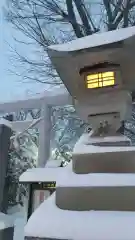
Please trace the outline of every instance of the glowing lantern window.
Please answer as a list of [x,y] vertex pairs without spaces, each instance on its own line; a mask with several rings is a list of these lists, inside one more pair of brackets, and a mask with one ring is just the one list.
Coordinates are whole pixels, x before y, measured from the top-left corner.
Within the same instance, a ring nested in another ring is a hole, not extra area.
[[87,75],[86,79],[87,83],[87,88],[91,89],[96,88],[100,88],[108,86],[113,86],[115,83],[115,79],[114,72],[101,72],[103,73],[99,73],[91,74]]

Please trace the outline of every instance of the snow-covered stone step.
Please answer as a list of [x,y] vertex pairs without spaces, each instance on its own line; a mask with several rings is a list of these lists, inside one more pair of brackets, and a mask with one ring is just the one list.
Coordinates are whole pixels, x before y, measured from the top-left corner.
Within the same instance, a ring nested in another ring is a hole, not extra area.
[[135,186],[121,186],[101,187],[97,187],[93,186],[95,187],[58,187],[56,190],[56,204],[60,209],[76,211],[86,211],[92,210],[113,211],[135,211]]
[[71,239],[80,240],[133,240],[135,239],[135,212],[111,212],[105,211],[107,212],[101,211],[80,211],[82,212],[62,210],[57,207],[55,203],[55,193],[52,196],[42,203],[38,209],[33,213],[25,227],[25,233],[26,239],[58,239],[67,240]]
[[123,148],[123,151],[119,152],[121,151],[114,152],[112,150],[114,149],[110,149],[110,152],[106,153],[97,151],[93,154],[92,150],[91,153],[87,154],[88,153],[80,154],[74,154],[72,164],[73,162],[73,171],[78,174],[96,173],[135,173],[135,149],[129,149]]
[[[90,145],[88,139],[88,134],[84,134],[80,139],[75,146],[73,153],[72,161],[73,171],[78,174],[95,173],[95,172],[102,173],[135,173],[135,147],[127,146],[116,146],[118,147],[111,146],[105,147],[107,146],[100,146]],[[110,141],[114,142],[115,138],[110,138],[112,139],[108,139],[108,141]],[[117,142],[123,140],[119,137],[117,137]],[[122,141],[126,141],[126,139],[124,140]],[[105,141],[107,141],[107,140],[106,138]]]
[[81,174],[77,175],[78,174],[70,174],[70,178],[68,180],[68,173],[65,177],[61,183],[57,184],[56,193],[56,202],[57,206],[63,209],[78,211],[87,210],[99,210],[122,211],[135,211],[135,174],[100,174],[86,174],[85,175]]
[[62,168],[37,168],[29,169],[21,175],[19,181],[24,183],[31,182],[45,182],[56,181],[56,186],[59,187],[79,187],[92,186],[90,187],[99,186],[135,186],[135,174],[128,174],[120,173],[122,174],[108,173],[97,173],[81,174],[77,174],[73,172],[72,173],[71,164],[69,164],[69,166]]
[[77,174],[73,172],[72,171],[71,164],[63,168],[37,168],[29,169],[21,175],[19,181],[24,183],[35,182],[45,182],[56,181],[56,186],[60,187],[65,187],[94,186],[135,186],[135,174],[130,174],[126,173],[126,174],[122,173],[118,174],[112,173],[97,173],[81,174]]

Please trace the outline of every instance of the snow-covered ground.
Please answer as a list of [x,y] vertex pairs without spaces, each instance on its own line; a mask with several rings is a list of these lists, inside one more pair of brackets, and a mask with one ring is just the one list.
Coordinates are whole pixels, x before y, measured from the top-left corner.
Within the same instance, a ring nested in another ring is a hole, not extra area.
[[14,236],[14,240],[19,240],[17,239],[21,240],[24,240],[24,232],[25,218],[23,217],[17,217],[15,221],[15,225]]
[[25,221],[23,217],[19,217],[15,218],[15,223],[14,236],[14,240],[19,240],[17,239],[21,240],[24,240],[24,229]]
[[23,208],[20,208],[16,206],[14,207],[8,211],[9,215],[12,216],[14,223],[15,226],[14,231],[14,240],[24,240],[24,228],[26,221],[26,213]]

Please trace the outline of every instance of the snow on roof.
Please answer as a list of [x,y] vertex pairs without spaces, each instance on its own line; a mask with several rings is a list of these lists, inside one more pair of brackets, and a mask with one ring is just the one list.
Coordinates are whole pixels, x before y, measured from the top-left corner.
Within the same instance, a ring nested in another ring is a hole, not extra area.
[[14,222],[12,217],[1,212],[0,213],[0,230],[7,229],[5,228],[13,227],[14,226]]
[[57,207],[55,203],[55,194],[54,194],[43,202],[36,210],[32,215],[28,221],[25,227],[25,236],[29,236],[43,238],[69,239],[80,240],[135,240],[135,228],[134,224],[135,220],[135,212],[126,212],[92,211],[74,211],[62,210]]
[[[73,152],[73,155],[77,154],[81,155],[79,154],[91,154],[96,153],[113,152],[130,152],[135,151],[135,146],[126,146],[122,147],[118,146],[117,147],[115,146],[111,147],[109,146],[105,147],[107,146],[98,147],[100,146],[88,145],[89,138],[88,140],[88,136],[89,136],[86,132],[86,134],[83,134],[80,138],[75,145]],[[108,141],[110,140],[112,141],[113,139],[113,143],[115,140],[117,144],[118,139],[120,141],[123,139],[121,138],[113,137],[110,139],[109,137]],[[125,139],[126,141],[126,138]]]
[[129,174],[125,173],[115,174],[97,173],[81,174],[77,174],[73,172],[72,173],[71,165],[68,166],[70,167],[46,168],[36,168],[30,169],[23,173],[20,177],[20,182],[43,182],[56,181],[56,186],[68,186],[66,187],[73,186],[71,187],[78,186],[92,186],[90,187],[97,186],[135,186],[135,174]]
[[71,41],[67,43],[57,45],[53,45],[48,48],[51,50],[53,50],[67,52],[81,50],[89,48],[97,47],[103,45],[109,44],[121,41],[129,38],[135,35],[135,27],[127,27],[129,28],[124,28],[106,32],[100,33],[98,33],[74,40]]

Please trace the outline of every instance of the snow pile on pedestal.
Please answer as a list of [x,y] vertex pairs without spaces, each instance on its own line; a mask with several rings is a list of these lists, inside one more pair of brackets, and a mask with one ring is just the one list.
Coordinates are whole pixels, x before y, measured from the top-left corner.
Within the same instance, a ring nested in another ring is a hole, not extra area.
[[[135,212],[125,212],[91,211],[72,211],[62,210],[56,206],[55,201],[55,194],[54,194],[46,200],[40,206],[32,215],[29,220],[25,228],[25,236],[29,236],[41,238],[71,239],[78,240],[128,240],[134,240],[135,232],[134,222],[135,220]],[[26,171],[27,175],[22,175],[21,180],[29,181],[33,180],[38,181],[56,181],[58,186],[73,186],[116,186],[135,186],[135,174],[80,174],[76,174],[71,171],[71,165],[68,167],[51,169],[47,168],[43,169],[33,169]],[[35,174],[35,178],[33,178],[33,173]]]
[[[125,146],[123,149],[123,146],[111,146],[105,147],[107,146],[98,147],[100,146],[91,145],[90,138],[89,139],[88,134],[83,134],[80,138],[75,145],[74,149],[73,154],[76,154],[81,155],[91,153],[89,154],[98,153],[102,153],[107,152],[105,153],[114,152],[120,152],[126,151],[128,152],[133,151],[135,150],[135,146]],[[115,142],[117,143],[118,139],[120,141],[125,140],[125,141],[129,138],[121,136],[123,137],[117,137],[105,138],[99,139],[101,138],[95,138],[95,142],[94,143],[101,141],[105,143],[106,141]]]
[[82,211],[82,212],[62,210],[58,208],[55,204],[55,194],[54,194],[46,200],[35,212],[30,218],[25,228],[25,235],[30,236],[42,238],[48,238],[83,240],[135,240],[135,228],[134,224],[135,220],[135,212],[115,212],[93,211]]
[[[30,237],[60,239],[87,240],[135,240],[135,229],[134,225],[135,217],[135,212],[121,211],[92,211],[94,210],[87,211],[63,210],[56,205],[55,193],[42,203],[32,215],[29,220],[25,228],[25,236]],[[97,187],[109,187],[122,186],[127,187],[135,186],[135,174],[125,173],[97,173],[77,174],[72,170],[72,161],[67,167],[63,168],[60,167],[56,168],[49,168],[31,169],[26,171],[20,178],[20,182],[39,182],[56,181],[56,188],[59,187],[88,187],[92,188]],[[83,140],[87,139],[82,136],[76,145],[73,152],[73,157],[76,152],[80,151],[82,161],[84,164],[83,157],[87,152],[88,156],[93,151],[94,155],[97,151],[97,150],[102,152],[99,147],[85,145]],[[103,148],[105,153],[108,148],[109,152],[113,151],[117,148],[113,147]],[[122,148],[118,147],[118,151],[126,148],[128,150],[133,148],[131,147],[126,147]],[[56,191],[57,194],[57,188]]]

